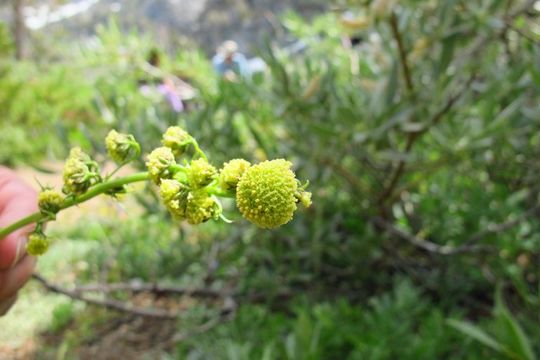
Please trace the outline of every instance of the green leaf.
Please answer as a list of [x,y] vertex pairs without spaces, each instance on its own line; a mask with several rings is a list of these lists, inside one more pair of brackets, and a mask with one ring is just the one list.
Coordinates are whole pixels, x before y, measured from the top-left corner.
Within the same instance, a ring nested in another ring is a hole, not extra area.
[[500,353],[504,353],[505,351],[503,346],[495,339],[477,326],[469,322],[451,319],[447,320],[448,325],[459,331],[464,334],[478,341],[496,351]]
[[384,96],[384,103],[387,107],[392,104],[396,95],[399,79],[399,62],[395,59],[392,64],[391,72],[390,73],[386,84]]
[[527,336],[522,329],[517,321],[506,307],[502,298],[501,291],[498,289],[496,297],[495,314],[497,321],[498,329],[501,333],[502,340],[505,342],[510,354],[517,359],[526,360],[535,360],[536,358],[533,352],[532,347]]
[[455,46],[459,35],[457,36],[452,36],[445,39],[441,41],[442,45],[442,50],[440,54],[439,63],[438,63],[436,76],[439,76],[445,72],[452,59],[453,59]]

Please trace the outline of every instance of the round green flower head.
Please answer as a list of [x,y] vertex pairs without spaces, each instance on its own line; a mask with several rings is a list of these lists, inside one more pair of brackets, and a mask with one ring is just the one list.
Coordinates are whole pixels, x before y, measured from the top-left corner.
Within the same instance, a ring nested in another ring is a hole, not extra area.
[[63,192],[67,194],[83,194],[91,186],[101,181],[101,177],[99,173],[99,165],[78,147],[76,147],[71,150],[68,158],[66,161],[64,168],[63,177],[64,183]]
[[193,140],[192,136],[181,128],[177,126],[172,126],[167,129],[163,135],[162,142],[163,146],[170,148],[176,156],[180,156],[184,153],[188,146]]
[[299,183],[291,169],[292,164],[284,159],[276,159],[278,160],[265,161],[249,168],[244,174],[238,183],[236,198],[238,208],[242,214],[246,219],[262,228],[274,228],[286,224],[291,220],[296,209],[297,197],[299,190],[298,185]]
[[167,208],[173,217],[177,220],[184,220],[186,217],[186,212],[188,192],[186,187],[182,184],[175,180],[165,179],[161,181],[160,188],[160,195],[162,199],[164,204]]
[[40,192],[38,196],[38,207],[42,213],[51,214],[55,214],[59,212],[64,201],[64,196],[60,192],[50,189],[45,189]]
[[135,139],[133,135],[120,133],[112,129],[108,134],[105,140],[107,151],[112,160],[119,164],[124,164],[132,160],[140,155],[140,146]]
[[220,214],[220,208],[218,204],[204,190],[199,190],[190,192],[187,198],[186,216],[188,223],[196,225],[207,221],[212,218],[217,218]]
[[204,187],[211,183],[217,176],[217,172],[216,168],[209,164],[206,160],[201,158],[202,159],[193,160],[187,170],[187,178],[190,185],[193,189],[196,189]]
[[249,162],[243,159],[234,159],[225,163],[223,166],[222,170],[220,171],[219,182],[221,188],[226,191],[235,191],[238,183],[243,174],[248,170],[251,165]]
[[160,184],[161,178],[168,178],[173,174],[169,171],[169,167],[176,164],[175,160],[174,155],[171,150],[167,147],[159,147],[154,150],[148,155],[146,165],[148,169],[150,177],[156,184]]
[[44,234],[40,233],[34,233],[29,236],[28,241],[26,245],[26,249],[27,253],[33,256],[37,256],[42,255],[47,251],[50,245],[50,241]]

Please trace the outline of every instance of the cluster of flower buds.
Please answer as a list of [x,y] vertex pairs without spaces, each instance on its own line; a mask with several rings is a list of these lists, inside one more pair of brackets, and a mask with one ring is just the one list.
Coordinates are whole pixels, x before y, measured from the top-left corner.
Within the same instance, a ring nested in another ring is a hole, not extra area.
[[44,235],[41,231],[36,231],[29,236],[28,241],[26,245],[26,249],[27,253],[33,256],[37,256],[42,255],[47,251],[51,243],[49,238]]
[[105,140],[107,151],[112,160],[119,164],[125,164],[133,160],[140,155],[141,149],[139,144],[135,139],[133,135],[129,134],[125,134],[119,133],[115,130],[111,130],[107,136]]
[[[214,195],[216,179],[218,174],[216,169],[209,164],[194,138],[189,135],[186,131],[176,126],[168,128],[163,135],[162,141],[163,147],[157,148],[148,155],[146,164],[150,177],[154,183],[160,186],[160,194],[164,204],[175,219],[180,220],[186,220],[191,224],[199,224],[207,221],[212,218],[216,219],[221,216],[222,208],[218,199]],[[184,165],[177,164],[176,158],[185,154],[191,144],[195,151],[201,157],[190,161],[184,161]]]
[[64,203],[64,198],[63,194],[55,190],[46,188],[39,193],[38,200],[38,206],[41,213],[54,217],[61,209]]
[[193,144],[193,139],[186,131],[181,128],[177,126],[173,126],[168,128],[164,134],[163,133],[162,144],[167,148],[171,149],[175,156],[182,156],[187,149],[190,144]]
[[[50,244],[50,240],[43,232],[43,224],[48,221],[55,219],[58,212],[65,208],[69,200],[71,205],[78,203],[75,199],[79,196],[84,194],[93,186],[101,183],[105,180],[101,177],[99,165],[87,154],[83,152],[80,148],[76,147],[71,150],[64,167],[63,174],[64,183],[62,191],[65,195],[53,189],[47,188],[43,188],[39,194],[38,199],[38,204],[39,210],[43,217],[38,223],[34,232],[30,236],[26,246],[27,252],[32,255],[40,255],[47,251]],[[121,166],[135,159],[140,153],[140,145],[137,143],[132,135],[119,133],[114,130],[110,131],[105,140],[107,151],[111,159]],[[117,188],[107,189],[106,193],[112,195],[123,190],[121,187]]]
[[78,147],[76,147],[71,150],[68,158],[66,161],[63,174],[64,183],[63,192],[68,195],[73,194],[75,195],[84,193],[92,186],[102,181],[100,173],[99,165]]
[[[174,219],[192,224],[200,224],[211,219],[225,219],[219,197],[235,198],[238,209],[246,219],[262,228],[274,228],[287,223],[292,219],[298,203],[302,203],[306,207],[311,206],[311,194],[305,190],[307,184],[302,186],[291,169],[292,163],[282,159],[267,161],[253,165],[242,159],[234,159],[225,163],[219,171],[209,163],[205,154],[191,135],[179,127],[174,126],[167,129],[162,138],[162,146],[155,149],[147,156],[146,166],[149,171],[111,180],[112,174],[102,178],[98,164],[79,148],[72,149],[65,164],[63,175],[64,185],[61,193],[50,188],[43,188],[38,198],[40,213],[36,229],[29,239],[27,246],[28,254],[41,255],[49,248],[50,241],[43,232],[44,223],[54,219],[59,211],[87,200],[100,194],[115,195],[124,190],[124,186],[131,182],[151,180],[158,186],[162,201]],[[111,159],[118,164],[118,168],[135,159],[141,152],[140,146],[132,135],[119,133],[113,129],[105,139],[107,151]],[[184,157],[183,161],[179,163],[180,157]]]
[[[186,220],[192,224],[198,224],[211,219],[216,219],[222,216],[222,207],[218,197],[234,197],[239,210],[246,219],[262,228],[273,228],[285,224],[291,220],[299,202],[308,208],[311,203],[311,195],[300,183],[291,169],[292,163],[282,159],[267,161],[254,165],[243,159],[235,159],[225,163],[219,172],[207,160],[205,155],[199,149],[196,141],[185,131],[178,127],[171,127],[165,133],[162,140],[163,147],[158,148],[148,155],[146,164],[151,178],[160,188],[160,195],[165,205],[173,217],[178,220]],[[201,157],[190,161],[184,161],[183,165],[177,163],[176,157],[185,153],[189,145],[193,145]]]

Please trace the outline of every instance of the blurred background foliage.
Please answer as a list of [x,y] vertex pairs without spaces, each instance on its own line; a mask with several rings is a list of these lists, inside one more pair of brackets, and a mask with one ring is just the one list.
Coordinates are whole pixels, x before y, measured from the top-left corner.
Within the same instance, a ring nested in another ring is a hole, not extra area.
[[[49,259],[40,265],[41,273],[80,284],[144,282],[213,290],[220,295],[218,300],[179,299],[174,308],[182,314],[173,324],[172,342],[157,338],[142,350],[160,358],[219,359],[480,359],[484,358],[535,359],[540,353],[540,220],[538,174],[540,170],[540,32],[538,3],[530,1],[491,0],[475,1],[335,1],[326,13],[309,20],[290,12],[281,18],[284,38],[266,42],[257,51],[267,64],[266,72],[229,82],[216,76],[205,53],[189,46],[174,52],[160,51],[162,71],[191,84],[197,95],[185,103],[187,111],[177,114],[160,98],[146,96],[138,87],[148,75],[147,56],[155,46],[151,38],[135,31],[124,32],[113,19],[98,28],[93,40],[69,47],[60,44],[41,58],[15,62],[11,57],[13,46],[7,27],[0,27],[0,164],[47,167],[45,159],[62,159],[70,145],[79,145],[105,159],[103,136],[112,128],[135,134],[146,153],[158,144],[162,131],[174,123],[184,127],[198,139],[215,165],[240,156],[252,162],[281,157],[291,160],[300,179],[310,179],[314,205],[278,231],[261,231],[241,220],[231,205],[226,209],[236,224],[208,223],[196,228],[172,222],[157,203],[152,187],[135,194],[136,202],[126,204],[119,218],[96,214],[81,223],[58,225],[52,229],[58,240]],[[114,313],[68,303],[41,310],[53,315],[41,345],[44,357],[84,358],[106,322],[133,323]],[[61,258],[63,244],[74,244],[73,257],[59,265],[51,260]],[[118,300],[138,299],[128,291],[106,295]],[[54,275],[68,268],[75,278]],[[134,346],[128,338],[116,340]],[[135,207],[137,215],[125,215]]]

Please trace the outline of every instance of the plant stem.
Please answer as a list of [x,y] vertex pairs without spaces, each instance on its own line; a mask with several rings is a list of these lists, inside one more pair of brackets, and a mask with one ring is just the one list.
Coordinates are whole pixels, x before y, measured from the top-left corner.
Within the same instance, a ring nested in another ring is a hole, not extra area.
[[209,188],[206,192],[210,195],[214,195],[218,197],[231,198],[235,198],[235,194],[233,193],[217,189],[218,188]]
[[172,164],[174,165],[170,165],[168,169],[174,173],[174,174],[178,172],[186,173],[187,171],[186,167],[183,166],[179,164]]
[[[109,191],[131,183],[139,182],[148,180],[149,176],[147,172],[141,172],[101,183],[92,187],[85,193],[81,195],[66,199],[62,205],[61,210],[77,205],[97,196],[108,192]],[[27,225],[47,219],[49,215],[37,212],[23,218],[8,226],[0,229],[0,242],[9,234]]]
[[194,147],[196,152],[202,159],[207,160],[207,156],[206,155],[201,149],[198,143],[194,138],[192,144]]

